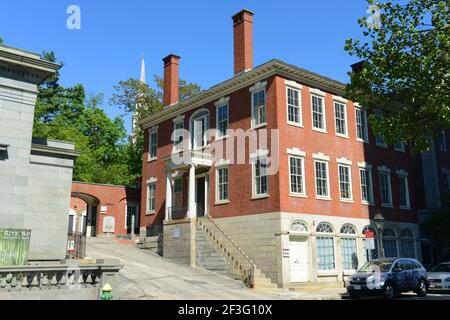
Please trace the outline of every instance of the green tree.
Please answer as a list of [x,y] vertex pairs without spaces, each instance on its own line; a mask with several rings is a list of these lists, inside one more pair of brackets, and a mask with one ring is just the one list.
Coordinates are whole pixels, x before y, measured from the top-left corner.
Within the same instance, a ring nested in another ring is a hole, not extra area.
[[431,142],[441,131],[450,128],[450,13],[448,0],[424,0],[394,1],[380,1],[368,0],[368,5],[377,5],[380,15],[379,26],[373,24],[372,18],[364,17],[358,20],[360,26],[363,30],[364,40],[350,39],[346,41],[345,50],[362,61],[360,71],[350,74],[351,79],[347,89],[348,96],[373,112],[381,107],[387,111],[382,119],[371,113],[370,122],[375,132],[382,135],[387,143],[392,144],[401,141],[411,144],[416,152],[428,150]]
[[1,36],[0,38],[0,44],[4,43],[3,42],[3,40]]

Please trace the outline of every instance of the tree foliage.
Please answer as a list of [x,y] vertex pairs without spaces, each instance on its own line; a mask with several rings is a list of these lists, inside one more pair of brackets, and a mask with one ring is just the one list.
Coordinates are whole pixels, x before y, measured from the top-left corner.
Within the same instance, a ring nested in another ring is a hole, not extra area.
[[441,246],[445,247],[450,248],[450,194],[443,199],[444,204],[444,209],[443,209],[436,213],[433,213],[426,221],[421,224],[421,229],[429,236],[430,236],[434,243]]
[[410,143],[416,152],[428,150],[432,139],[437,137],[440,132],[450,127],[450,15],[448,0],[381,1],[376,3],[372,0],[368,0],[369,5],[376,5],[379,9],[380,24],[378,28],[371,24],[371,19],[364,17],[358,20],[360,26],[363,30],[364,40],[348,39],[345,46],[350,55],[358,57],[363,62],[360,72],[350,73],[351,79],[347,91],[350,98],[373,111],[381,107],[388,110],[382,118],[372,115],[369,120],[375,132],[382,135],[390,145],[399,141]]

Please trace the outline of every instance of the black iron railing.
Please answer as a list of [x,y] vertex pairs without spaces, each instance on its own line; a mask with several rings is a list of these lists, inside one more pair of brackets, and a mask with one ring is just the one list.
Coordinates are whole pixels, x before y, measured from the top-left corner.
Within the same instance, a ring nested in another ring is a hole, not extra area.
[[83,234],[79,232],[68,233],[67,252],[68,259],[69,258],[74,259],[82,259],[85,257],[86,249],[86,235]]

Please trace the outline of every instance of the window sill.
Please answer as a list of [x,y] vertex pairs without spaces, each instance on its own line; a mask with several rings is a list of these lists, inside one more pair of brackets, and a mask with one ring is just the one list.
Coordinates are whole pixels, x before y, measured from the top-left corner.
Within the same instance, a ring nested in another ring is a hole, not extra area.
[[299,123],[293,122],[288,121],[287,124],[287,125],[296,127],[300,128],[304,128],[303,124]]
[[395,151],[405,153],[406,151],[405,150],[397,149],[394,148]]
[[393,205],[387,204],[381,204],[381,207],[386,208],[394,208]]
[[367,140],[361,139],[359,138],[355,139],[359,142],[367,144],[369,144],[371,143]]
[[215,203],[215,206],[226,205],[226,204],[230,204],[230,200],[224,200],[220,201],[216,201]]
[[376,204],[372,202],[362,201],[361,204],[364,205],[373,206]]
[[290,197],[299,198],[307,198],[309,197],[305,194],[300,194],[290,193],[289,195]]
[[151,216],[156,214],[156,211],[151,211],[153,212],[146,212],[145,216],[146,215],[147,216]]
[[349,139],[349,135],[347,135],[336,133],[336,136],[342,138]]
[[313,126],[312,130],[320,133],[327,134],[328,134],[328,131],[325,129],[323,129],[315,128]]
[[266,194],[262,195],[256,195],[252,196],[251,200],[258,200],[265,199],[269,198],[269,194]]
[[318,276],[336,276],[338,275],[337,270],[322,271],[318,270],[317,272]]
[[340,202],[345,203],[354,204],[355,203],[354,200],[350,199],[340,199]]
[[324,197],[316,196],[316,198],[317,200],[330,201],[333,199],[329,197]]
[[267,125],[267,123],[261,123],[263,124],[253,125],[252,123],[252,128],[251,126],[250,130],[255,130],[266,127]]
[[152,157],[154,158],[148,158],[147,162],[149,162],[147,163],[153,162],[159,159],[156,157]]
[[378,144],[377,142],[376,146],[381,148],[388,149],[388,146],[384,144]]
[[408,207],[400,206],[400,210],[411,210],[411,207]]

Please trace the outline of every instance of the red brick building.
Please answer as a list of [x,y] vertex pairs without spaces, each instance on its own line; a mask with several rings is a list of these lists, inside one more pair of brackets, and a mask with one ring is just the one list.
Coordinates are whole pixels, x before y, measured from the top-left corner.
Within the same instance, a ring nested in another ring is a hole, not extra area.
[[[142,229],[164,224],[164,256],[188,263],[193,258],[182,254],[192,248],[193,232],[187,226],[199,217],[207,216],[213,219],[271,281],[281,287],[310,282],[337,282],[363,264],[370,255],[382,254],[380,244],[383,232],[382,248],[385,256],[400,256],[421,257],[418,226],[410,179],[411,161],[407,147],[400,145],[390,147],[374,136],[367,124],[367,114],[363,107],[345,98],[345,84],[278,60],[272,60],[257,67],[253,66],[252,26],[253,14],[245,9],[233,17],[235,76],[185,101],[178,102],[178,73],[180,58],[172,54],[164,59],[164,109],[141,122],[146,137],[144,155],[141,212]],[[375,231],[378,241],[376,250],[366,250],[364,233],[369,230]],[[381,225],[374,222],[375,213],[381,213],[386,221]],[[208,129],[217,129],[212,135]]]
[[69,232],[80,232],[87,235],[87,237],[95,237],[101,235],[126,235],[132,233],[132,218],[134,215],[135,225],[134,235],[139,233],[140,213],[140,189],[121,186],[83,183],[77,182],[73,182],[69,218]]

